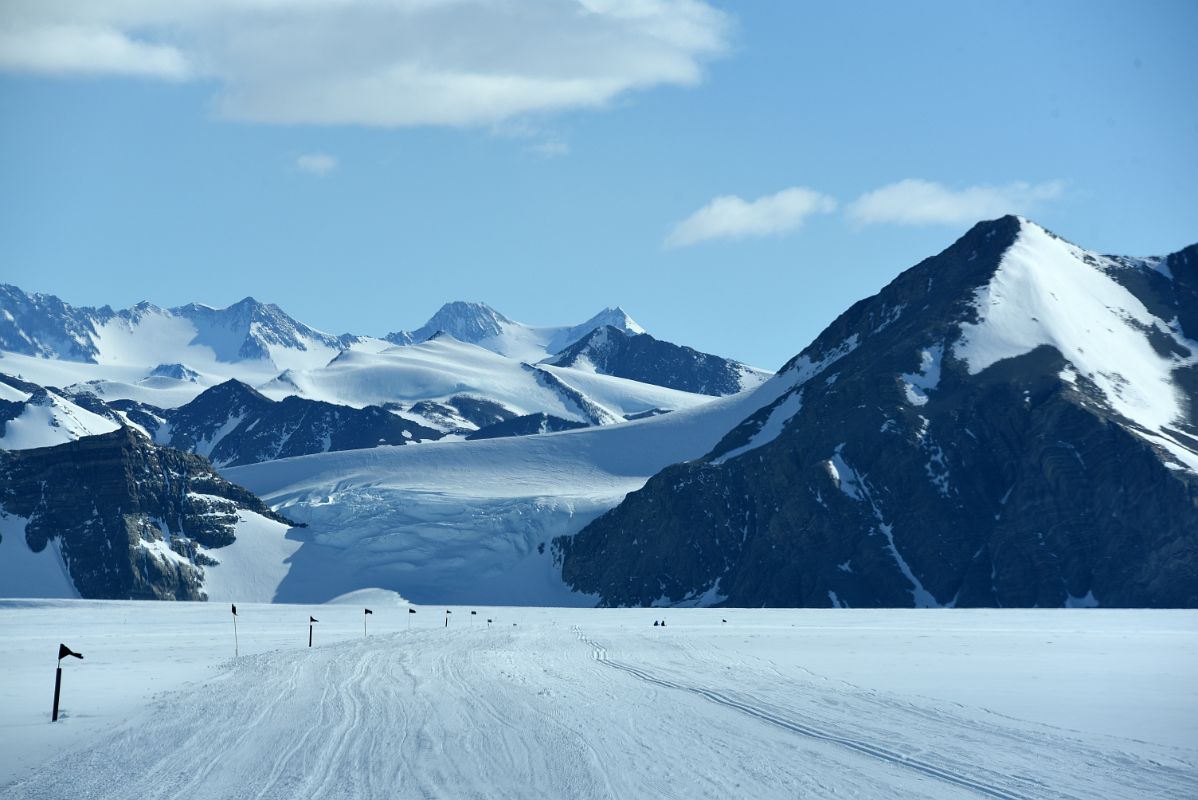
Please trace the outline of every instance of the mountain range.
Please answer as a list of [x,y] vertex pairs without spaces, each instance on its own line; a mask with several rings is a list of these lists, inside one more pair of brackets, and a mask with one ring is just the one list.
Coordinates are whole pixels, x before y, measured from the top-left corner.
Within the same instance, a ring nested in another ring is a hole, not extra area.
[[[775,375],[652,337],[616,307],[580,325],[539,328],[519,324],[480,303],[448,303],[424,327],[379,338],[325,335],[250,299],[227,309],[74,309],[53,298],[4,288],[0,332],[0,447],[38,454],[39,463],[76,462],[83,443],[121,441],[125,452],[169,453],[215,465],[223,479],[247,491],[220,547],[195,551],[219,566],[192,560],[187,591],[162,575],[129,595],[321,602],[364,588],[390,588],[417,602],[590,605],[897,606],[1198,606],[1198,340],[1198,245],[1163,257],[1134,258],[1091,253],[1020,217],[981,222],[941,253],[905,270],[876,295],[852,305]],[[13,532],[33,526],[29,479],[13,467],[0,528],[0,593],[21,575],[52,574],[54,548],[23,551]],[[172,506],[127,540],[193,542]],[[133,485],[158,486],[161,456],[124,458]],[[92,512],[79,495],[54,517],[63,542]],[[90,592],[76,581],[59,590]]]

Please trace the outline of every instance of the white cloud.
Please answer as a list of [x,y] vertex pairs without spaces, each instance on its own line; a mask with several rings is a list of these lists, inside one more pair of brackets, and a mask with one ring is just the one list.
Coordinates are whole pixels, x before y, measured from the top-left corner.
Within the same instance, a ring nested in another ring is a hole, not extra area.
[[845,209],[850,220],[861,225],[884,223],[913,225],[970,223],[1007,214],[1026,214],[1044,203],[1060,196],[1066,187],[1064,181],[1053,181],[1036,184],[1016,182],[1000,186],[983,185],[953,189],[938,183],[916,179],[906,179],[863,194]]
[[138,41],[117,30],[104,26],[47,25],[23,31],[0,27],[0,69],[63,74],[110,74],[176,80],[187,78],[192,70],[187,58],[175,47]]
[[423,125],[491,125],[525,115],[603,106],[629,91],[664,85],[688,86],[700,83],[704,62],[727,51],[731,19],[702,0],[213,0],[5,0],[0,7],[0,69],[54,74],[83,73],[205,79],[219,86],[216,107],[229,118],[275,123],[352,124],[389,127]]
[[731,195],[717,197],[676,226],[664,242],[667,247],[682,247],[713,239],[734,239],[784,234],[800,227],[808,216],[817,213],[827,213],[835,210],[837,204],[833,198],[806,187],[794,187],[750,201]]
[[322,177],[334,170],[338,164],[338,158],[322,153],[311,153],[298,156],[294,165],[301,171]]

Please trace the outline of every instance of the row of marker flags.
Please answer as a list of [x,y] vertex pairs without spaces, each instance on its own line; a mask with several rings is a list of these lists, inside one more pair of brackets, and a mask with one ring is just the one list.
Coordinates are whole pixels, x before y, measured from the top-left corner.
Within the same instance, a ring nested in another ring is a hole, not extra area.
[[[239,643],[237,627],[237,608],[235,604],[230,604],[235,636],[235,657],[239,656]],[[309,629],[308,646],[312,647],[313,637],[313,626],[320,621],[310,615],[309,620]],[[374,614],[373,610],[364,607],[363,626],[364,637],[368,636],[366,620],[366,616]],[[408,628],[411,628],[411,616],[417,613],[414,608],[408,607]],[[445,622],[444,627],[448,628],[449,617],[453,612],[447,608],[445,612]],[[469,615],[477,617],[477,611],[472,610]],[[489,617],[486,624],[491,625],[493,620]]]
[[[62,660],[68,656],[83,659],[83,655],[73,651],[64,644],[60,643],[56,673],[52,715],[52,721],[58,721],[61,691],[62,675]],[[239,641],[237,625],[238,612],[236,604],[231,604],[231,612],[233,621],[235,640],[235,657],[239,657]],[[314,625],[320,621],[310,615],[309,620],[309,628],[308,647],[312,646]],[[374,613],[370,608],[364,608],[363,625],[364,638],[367,634],[366,617]],[[408,607],[408,628],[411,628],[411,615],[417,614],[416,609]],[[447,608],[445,612],[445,627],[448,627],[449,616],[453,612]],[[471,610],[471,616],[477,616],[477,611]],[[491,625],[493,620],[489,617],[486,624]]]

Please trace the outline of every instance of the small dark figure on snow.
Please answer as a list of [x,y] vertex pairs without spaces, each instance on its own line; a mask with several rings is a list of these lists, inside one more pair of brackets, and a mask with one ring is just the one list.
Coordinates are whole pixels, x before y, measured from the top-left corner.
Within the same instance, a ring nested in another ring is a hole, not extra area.
[[666,625],[666,623],[664,619],[661,622],[661,627],[665,627]]
[[655,627],[659,626],[659,623],[656,619],[653,623],[654,628]]

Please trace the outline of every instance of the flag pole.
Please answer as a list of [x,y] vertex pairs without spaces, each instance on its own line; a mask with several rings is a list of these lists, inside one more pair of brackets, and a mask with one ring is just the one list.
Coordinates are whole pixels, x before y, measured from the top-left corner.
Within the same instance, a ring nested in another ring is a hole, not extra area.
[[55,688],[53,701],[52,718],[52,722],[56,722],[59,717],[59,709],[61,688],[62,672],[62,659],[68,656],[72,656],[83,660],[83,655],[70,650],[66,645],[60,643],[56,672]]
[[235,658],[239,656],[239,647],[237,625],[237,612],[235,604],[231,604],[232,613],[235,636]]

